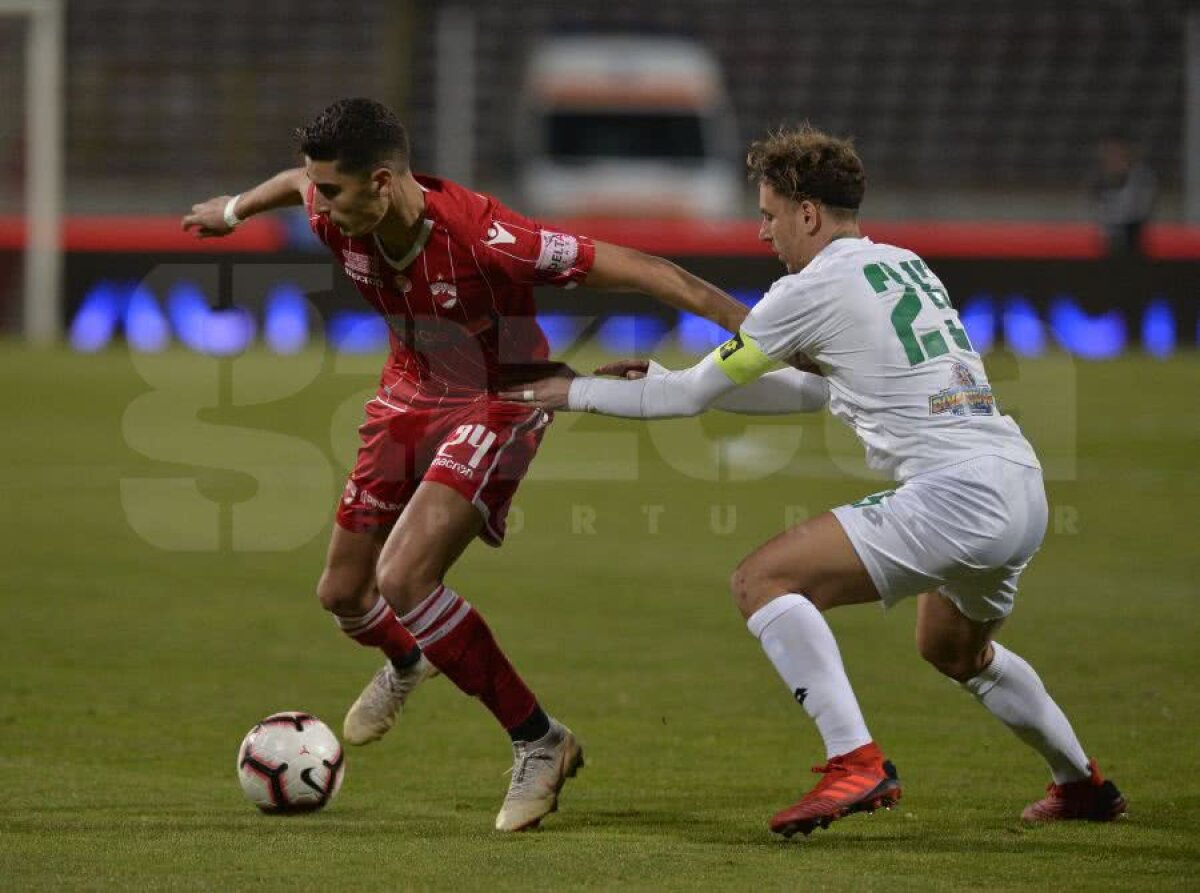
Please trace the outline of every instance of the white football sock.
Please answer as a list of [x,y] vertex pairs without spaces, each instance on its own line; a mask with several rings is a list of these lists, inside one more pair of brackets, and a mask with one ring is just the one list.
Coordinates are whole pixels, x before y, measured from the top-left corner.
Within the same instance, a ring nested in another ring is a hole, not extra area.
[[753,614],[747,622],[750,632],[758,638],[764,650],[794,697],[814,720],[824,741],[828,758],[854,750],[872,740],[844,669],[839,650],[831,630],[819,611],[806,597],[796,594],[785,594],[768,603]]
[[1039,752],[1049,764],[1055,783],[1062,784],[1089,778],[1088,760],[1066,716],[1049,695],[1034,669],[1019,656],[997,643],[993,643],[994,658],[987,668],[962,684],[986,708],[1026,743]]

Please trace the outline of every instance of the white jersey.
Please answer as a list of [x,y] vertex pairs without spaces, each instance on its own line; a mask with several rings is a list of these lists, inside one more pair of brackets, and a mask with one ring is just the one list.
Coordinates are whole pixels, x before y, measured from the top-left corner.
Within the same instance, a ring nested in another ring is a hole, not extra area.
[[799,351],[817,363],[829,381],[831,412],[851,426],[866,448],[868,465],[899,480],[979,456],[996,455],[1030,467],[1041,467],[1032,448],[1013,419],[1000,414],[979,355],[972,348],[944,286],[917,255],[905,249],[874,243],[866,237],[837,239],[824,248],[803,271],[778,279],[742,324],[741,335],[771,359],[784,363]]

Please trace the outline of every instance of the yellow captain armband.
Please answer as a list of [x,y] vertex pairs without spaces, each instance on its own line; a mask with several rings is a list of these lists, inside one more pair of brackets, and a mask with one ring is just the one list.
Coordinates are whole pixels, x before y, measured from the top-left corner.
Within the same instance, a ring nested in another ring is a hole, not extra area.
[[762,352],[754,341],[740,331],[714,351],[713,358],[717,365],[731,381],[738,385],[744,385],[758,378],[778,364]]

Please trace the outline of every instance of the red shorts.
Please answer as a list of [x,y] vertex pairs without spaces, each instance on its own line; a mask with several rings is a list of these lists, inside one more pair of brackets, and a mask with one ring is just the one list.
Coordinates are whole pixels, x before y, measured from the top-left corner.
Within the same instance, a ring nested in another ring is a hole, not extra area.
[[388,404],[375,397],[366,404],[366,419],[359,431],[362,443],[336,514],[338,526],[356,533],[393,525],[422,481],[434,481],[452,488],[477,507],[485,521],[479,537],[490,545],[499,546],[504,538],[506,517],[513,497],[534,456],[552,416],[539,409],[489,399],[430,410]]

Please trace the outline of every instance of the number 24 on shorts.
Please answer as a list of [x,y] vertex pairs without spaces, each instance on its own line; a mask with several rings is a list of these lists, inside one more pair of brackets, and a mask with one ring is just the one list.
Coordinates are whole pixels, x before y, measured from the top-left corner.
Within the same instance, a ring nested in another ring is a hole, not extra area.
[[458,427],[449,438],[438,449],[437,456],[448,456],[449,449],[464,443],[477,449],[466,463],[472,469],[477,468],[487,452],[497,439],[497,435],[479,424],[466,424]]
[[[918,336],[912,327],[923,306],[918,288],[936,309],[953,311],[946,290],[920,259],[901,262],[900,267],[907,278],[888,264],[882,262],[865,265],[863,273],[876,293],[882,295],[897,286],[904,287],[904,293],[892,311],[890,319],[910,363],[914,366],[924,361],[948,353],[949,347],[941,332],[935,329]],[[952,317],[945,317],[943,322],[955,345],[962,350],[974,352],[964,329],[957,325]]]

